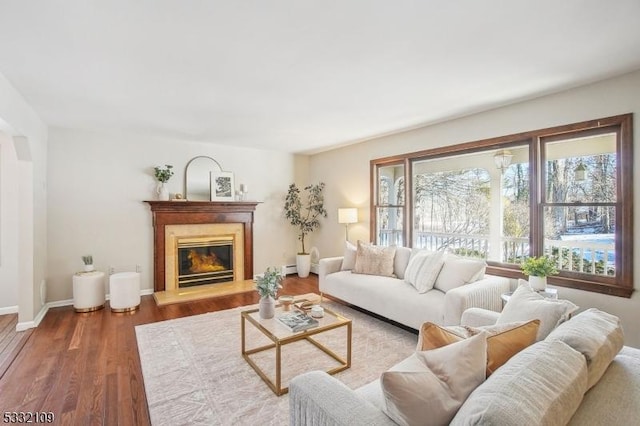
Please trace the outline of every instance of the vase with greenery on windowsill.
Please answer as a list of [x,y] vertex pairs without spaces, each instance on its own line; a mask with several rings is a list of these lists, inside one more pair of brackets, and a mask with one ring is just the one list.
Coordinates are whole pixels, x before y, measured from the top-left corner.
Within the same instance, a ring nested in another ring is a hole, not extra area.
[[529,277],[528,281],[531,288],[535,291],[542,291],[546,289],[547,281],[548,276],[559,274],[556,265],[556,260],[554,257],[546,256],[541,256],[539,257],[529,257],[525,259],[521,266],[523,273]]
[[322,183],[308,185],[300,190],[295,183],[289,186],[284,205],[285,215],[292,225],[298,229],[298,238],[301,242],[301,250],[296,257],[296,267],[298,275],[303,278],[309,275],[311,263],[311,255],[306,251],[305,244],[305,236],[320,228],[320,217],[327,217],[327,212],[324,206],[324,199],[323,190],[326,184]]

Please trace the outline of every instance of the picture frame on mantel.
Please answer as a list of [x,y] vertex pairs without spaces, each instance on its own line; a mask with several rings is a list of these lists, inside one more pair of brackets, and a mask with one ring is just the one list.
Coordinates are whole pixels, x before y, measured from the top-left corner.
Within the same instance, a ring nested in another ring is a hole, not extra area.
[[211,201],[234,201],[234,190],[235,186],[234,181],[234,176],[232,172],[218,171],[211,171],[210,174]]

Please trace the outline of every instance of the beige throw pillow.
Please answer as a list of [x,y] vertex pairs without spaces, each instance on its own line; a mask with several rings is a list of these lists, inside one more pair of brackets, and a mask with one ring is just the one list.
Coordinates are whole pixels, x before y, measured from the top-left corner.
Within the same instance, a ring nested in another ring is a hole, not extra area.
[[347,270],[351,270],[354,268],[355,264],[356,255],[357,247],[348,241],[345,242],[345,247],[341,269],[343,271]]
[[486,268],[486,262],[482,260],[466,258],[451,254],[447,254],[444,260],[444,263],[435,283],[434,287],[439,290],[446,292],[452,289],[474,282],[483,278]]
[[535,319],[540,320],[540,325],[537,336],[537,341],[545,339],[553,329],[571,317],[569,316],[579,308],[569,300],[558,300],[545,298],[530,288],[527,282],[523,280],[519,280],[519,285],[505,306],[495,324],[501,324],[522,321],[529,321]]
[[[581,354],[560,341],[543,341],[530,346],[516,355],[470,395],[458,412],[450,425],[566,425],[579,407],[586,389],[587,377],[585,359]],[[602,409],[606,410],[606,404]]]
[[595,308],[591,308],[577,315],[554,330],[548,335],[547,340],[560,340],[584,355],[587,361],[588,381],[588,389],[594,386],[600,379],[624,344],[624,335],[619,318]]
[[420,362],[414,362],[409,371],[388,371],[382,374],[380,381],[385,401],[385,413],[399,425],[441,425],[448,424],[471,392],[485,380],[486,351],[486,334],[482,333],[477,336],[430,351],[417,352],[412,356]]
[[424,293],[432,289],[444,262],[444,253],[440,251],[436,252],[421,250],[413,255],[410,259],[404,275],[405,282],[412,285],[420,293]]
[[372,245],[358,241],[356,255],[355,263],[352,273],[393,277],[394,265],[394,258],[396,250],[395,246],[388,247]]

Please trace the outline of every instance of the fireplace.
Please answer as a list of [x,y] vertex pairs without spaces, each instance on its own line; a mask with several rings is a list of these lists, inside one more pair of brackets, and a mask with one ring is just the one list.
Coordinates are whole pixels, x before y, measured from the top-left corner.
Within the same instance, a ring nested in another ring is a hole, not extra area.
[[189,238],[183,238],[178,240],[176,278],[179,288],[190,287],[199,285],[214,284],[222,282],[235,281],[233,261],[234,244],[232,238],[199,238],[195,239]]
[[146,201],[150,206],[153,217],[154,239],[154,288],[156,292],[175,290],[193,286],[245,280],[253,278],[253,214],[258,202]]

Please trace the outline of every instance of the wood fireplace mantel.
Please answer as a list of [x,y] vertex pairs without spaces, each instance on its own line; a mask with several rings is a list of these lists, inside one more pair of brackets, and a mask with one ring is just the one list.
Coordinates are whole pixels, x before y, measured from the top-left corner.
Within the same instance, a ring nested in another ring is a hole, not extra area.
[[258,202],[217,202],[195,201],[145,201],[150,207],[153,216],[154,238],[154,288],[156,292],[165,290],[165,226],[170,225],[193,224],[228,223],[239,223],[244,225],[244,276],[248,279],[253,278],[253,228],[254,212]]

